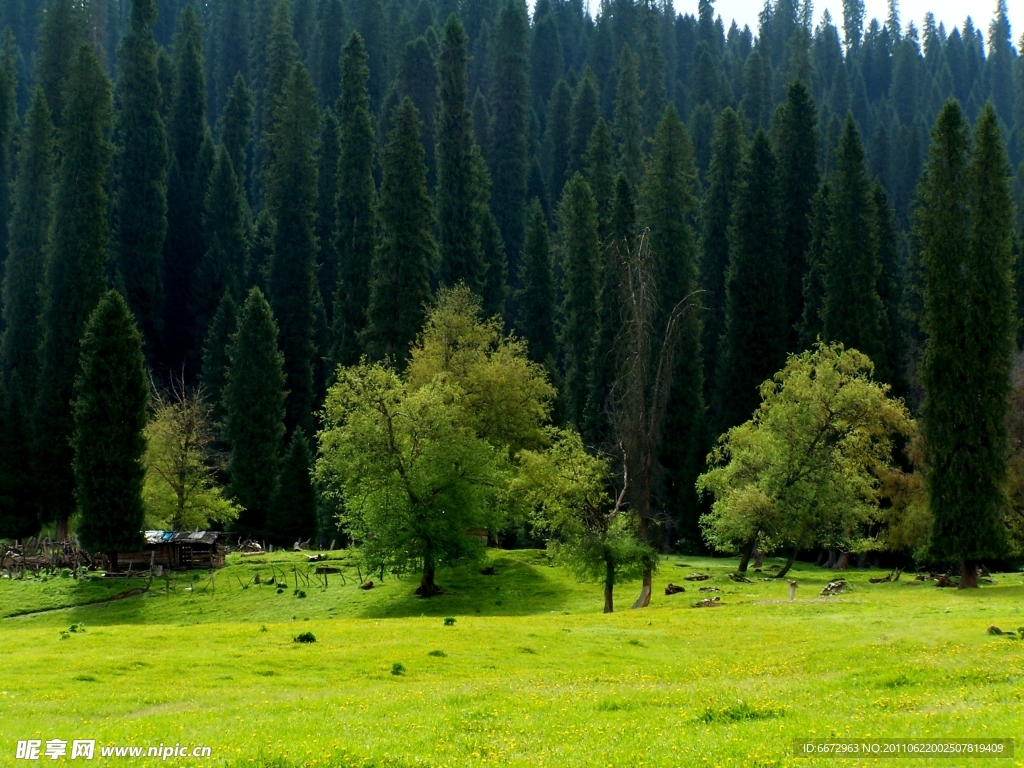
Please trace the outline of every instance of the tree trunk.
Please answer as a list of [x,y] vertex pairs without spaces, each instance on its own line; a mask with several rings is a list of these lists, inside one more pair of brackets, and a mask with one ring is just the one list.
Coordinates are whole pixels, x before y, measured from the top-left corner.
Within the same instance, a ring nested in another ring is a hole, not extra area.
[[782,578],[786,576],[794,563],[796,555],[798,551],[798,547],[794,545],[786,564],[776,575],[777,578]]
[[836,559],[836,550],[831,548],[828,551],[828,557],[826,561],[822,567],[827,569],[831,569],[835,565]]
[[61,542],[68,540],[69,522],[69,518],[62,515],[56,519],[56,540]]
[[431,553],[428,552],[424,558],[424,564],[423,573],[420,586],[415,592],[422,597],[431,597],[440,594],[441,590],[435,585],[435,564]]
[[868,554],[866,551],[862,552],[858,558],[857,565],[856,567],[859,569],[865,568],[867,564]]
[[974,588],[978,588],[978,573],[977,564],[975,561],[966,559],[962,561],[961,574],[958,589]]
[[650,604],[652,589],[652,570],[649,566],[644,572],[641,592],[636,601],[631,607],[632,609],[645,608]]
[[112,573],[118,573],[118,553],[115,551],[108,553],[109,568]]
[[845,551],[840,551],[839,556],[833,566],[833,569],[838,570],[845,570],[849,567],[850,553]]
[[604,589],[604,613],[613,613],[613,593],[615,570],[614,562],[612,558],[606,556],[605,560],[606,564],[606,575]]
[[756,570],[762,568],[766,556],[765,552],[755,545],[755,557],[754,566]]
[[827,550],[824,548],[820,548],[819,551],[818,557],[815,564],[818,567],[822,567],[826,561],[827,555]]
[[750,541],[749,543],[742,548],[740,561],[737,570],[740,573],[746,573],[748,568],[749,561],[757,547],[757,536],[755,535]]

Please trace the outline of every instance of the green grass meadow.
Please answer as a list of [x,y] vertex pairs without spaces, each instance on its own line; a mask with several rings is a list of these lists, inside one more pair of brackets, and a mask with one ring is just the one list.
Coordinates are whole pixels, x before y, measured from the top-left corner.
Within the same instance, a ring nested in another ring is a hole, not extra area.
[[[31,764],[14,759],[18,739],[96,739],[98,756],[89,765],[317,766],[403,768],[407,766],[692,766],[913,765],[1024,766],[1024,640],[986,634],[990,624],[1012,630],[1024,626],[1024,573],[999,574],[978,592],[947,591],[905,575],[897,583],[869,584],[878,571],[848,571],[849,590],[833,598],[818,595],[836,573],[798,564],[792,575],[801,585],[792,604],[785,581],[761,581],[772,561],[746,585],[728,580],[736,560],[667,557],[655,577],[655,596],[648,610],[629,611],[638,583],[616,589],[617,613],[603,615],[601,586],[579,583],[537,551],[488,552],[495,575],[481,575],[481,564],[438,572],[444,596],[424,601],[412,594],[418,580],[387,578],[370,591],[358,590],[355,569],[342,553],[328,553],[347,576],[329,575],[329,586],[296,584],[294,571],[312,570],[303,556],[286,553],[247,558],[235,555],[216,574],[175,574],[170,586],[157,579],[145,595],[96,603],[145,582],[117,580],[0,581],[0,766]],[[1016,738],[1013,759],[811,759],[792,756],[794,739],[829,738]],[[155,746],[159,744],[210,745],[212,759],[100,758],[99,745]],[[695,610],[701,586],[720,588],[721,607]],[[269,579],[273,569],[288,587],[251,585],[254,575]],[[684,582],[683,576],[699,571],[713,575],[708,582]],[[663,596],[669,581],[686,586],[685,594]],[[293,642],[304,631],[314,633],[317,643]],[[79,764],[64,758],[43,765]]]

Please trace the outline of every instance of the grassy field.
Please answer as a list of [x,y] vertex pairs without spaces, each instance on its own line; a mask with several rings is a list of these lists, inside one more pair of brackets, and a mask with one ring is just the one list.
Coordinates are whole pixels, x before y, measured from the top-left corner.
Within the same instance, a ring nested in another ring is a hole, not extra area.
[[[653,606],[644,611],[627,611],[639,585],[617,589],[618,613],[603,616],[600,586],[578,583],[539,552],[491,552],[495,575],[481,575],[479,565],[438,573],[447,594],[427,601],[412,595],[416,580],[387,578],[370,591],[358,590],[354,566],[341,560],[347,579],[332,575],[328,587],[294,580],[309,567],[301,555],[233,556],[224,570],[155,581],[146,595],[96,603],[144,583],[104,580],[0,581],[0,765],[29,764],[14,759],[18,739],[95,739],[98,745],[209,745],[212,759],[166,759],[165,765],[254,766],[608,766],[971,765],[1024,766],[1024,640],[987,635],[987,627],[1024,628],[1024,574],[1001,574],[976,593],[966,594],[907,579],[875,586],[867,581],[879,572],[848,571],[850,589],[839,597],[821,598],[818,592],[836,573],[797,566],[798,598],[790,604],[786,582],[734,583],[727,578],[736,561],[669,557],[656,575]],[[792,756],[793,739],[830,738],[1017,738],[1015,758],[962,760],[806,759]],[[721,589],[718,609],[693,609],[701,586]],[[152,765],[160,759],[99,758],[90,765]],[[683,581],[684,575],[699,571],[713,575],[708,582]],[[686,594],[663,596],[669,581],[686,586]],[[250,585],[256,573],[288,585]],[[305,631],[316,635],[313,645],[293,642]]]

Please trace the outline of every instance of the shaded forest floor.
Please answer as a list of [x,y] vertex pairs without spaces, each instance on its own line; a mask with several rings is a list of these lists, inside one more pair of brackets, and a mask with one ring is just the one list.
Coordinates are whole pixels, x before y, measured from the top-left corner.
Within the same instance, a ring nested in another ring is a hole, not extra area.
[[[795,738],[1019,738],[1015,759],[971,759],[969,765],[1024,766],[1024,640],[985,633],[992,624],[1011,631],[1024,626],[1024,574],[995,574],[993,584],[967,594],[903,576],[898,583],[869,584],[880,571],[831,572],[798,563],[791,576],[799,582],[796,602],[789,603],[786,581],[763,581],[773,560],[746,585],[728,579],[736,560],[668,557],[656,576],[653,605],[645,611],[627,610],[640,585],[626,584],[616,589],[618,613],[603,616],[601,586],[579,583],[537,551],[488,551],[488,562],[438,572],[445,595],[425,601],[412,595],[417,579],[387,577],[372,590],[358,590],[356,569],[341,553],[327,553],[344,572],[318,585],[304,556],[289,553],[229,559],[229,567],[214,573],[176,574],[169,583],[156,579],[145,596],[95,603],[146,583],[141,580],[0,580],[0,684],[0,764],[12,760],[18,739],[96,739],[98,745],[210,745],[213,759],[167,760],[166,764],[236,767],[349,766],[788,766],[837,762],[794,758]],[[941,761],[849,759],[841,765],[931,765]],[[819,597],[824,584],[842,574],[849,588],[837,597]],[[704,596],[721,596],[721,607],[694,610],[693,603]],[[663,596],[668,582],[686,586],[685,594]],[[315,645],[292,642],[304,631],[316,635]],[[712,575],[706,582],[685,581],[695,571]],[[82,622],[85,632],[61,633]]]

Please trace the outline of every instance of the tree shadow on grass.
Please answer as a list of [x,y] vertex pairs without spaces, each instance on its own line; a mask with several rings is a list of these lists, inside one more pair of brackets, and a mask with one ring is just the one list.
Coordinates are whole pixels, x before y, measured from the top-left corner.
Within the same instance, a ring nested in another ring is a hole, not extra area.
[[[564,610],[575,596],[562,575],[546,564],[548,558],[538,551],[519,551],[514,554],[491,550],[492,554],[479,562],[438,570],[437,583],[444,590],[443,594],[424,599],[413,593],[419,582],[419,574],[404,576],[398,594],[385,601],[376,601],[359,615],[364,618],[397,618],[425,616],[477,615],[494,616],[522,616]],[[491,569],[494,573],[486,575],[480,571]]]

